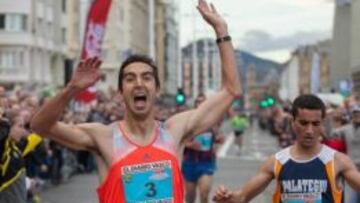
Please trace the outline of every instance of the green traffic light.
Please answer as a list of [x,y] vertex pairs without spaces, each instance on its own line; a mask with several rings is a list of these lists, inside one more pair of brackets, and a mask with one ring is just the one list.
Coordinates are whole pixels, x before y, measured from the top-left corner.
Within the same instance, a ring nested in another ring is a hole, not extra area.
[[267,97],[267,102],[269,106],[271,106],[275,104],[275,102],[274,98],[270,97],[268,99]]
[[177,94],[176,97],[176,103],[179,104],[184,104],[185,102],[185,96],[182,94]]
[[265,108],[269,106],[268,101],[267,100],[263,100],[260,102],[260,106],[263,108]]

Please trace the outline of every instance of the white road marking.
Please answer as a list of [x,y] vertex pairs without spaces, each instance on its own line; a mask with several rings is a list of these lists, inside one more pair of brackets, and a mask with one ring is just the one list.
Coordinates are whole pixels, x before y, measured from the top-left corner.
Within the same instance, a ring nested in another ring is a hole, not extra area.
[[233,133],[230,133],[226,138],[225,142],[224,143],[219,149],[217,153],[217,157],[226,157],[226,155],[230,147],[234,141],[234,137]]

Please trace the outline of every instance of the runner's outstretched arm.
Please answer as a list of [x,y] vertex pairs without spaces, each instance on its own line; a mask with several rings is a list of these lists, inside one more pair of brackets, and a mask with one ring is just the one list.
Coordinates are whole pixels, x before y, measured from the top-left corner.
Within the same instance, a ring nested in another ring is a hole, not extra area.
[[96,58],[90,58],[84,61],[80,62],[71,80],[65,88],[54,97],[44,104],[34,116],[31,122],[31,128],[38,134],[54,140],[69,147],[77,149],[92,149],[95,145],[88,132],[91,124],[73,125],[66,124],[58,121],[62,113],[68,104],[74,97],[77,94],[90,86],[95,84],[100,78],[99,68],[102,61]]
[[214,201],[220,203],[247,203],[263,191],[269,184],[274,178],[274,174],[273,170],[274,170],[275,157],[273,156],[265,161],[260,168],[257,174],[247,182],[238,190],[234,192],[230,191],[226,188],[222,186],[217,189],[213,198]]
[[346,181],[354,190],[359,191],[360,191],[360,173],[357,168],[353,161],[346,155],[342,153],[336,153],[335,157],[335,161],[336,161],[335,167],[338,167],[341,172],[341,173]]
[[[242,94],[241,89],[234,50],[231,40],[226,40],[219,43],[218,44],[221,59],[222,77],[222,85],[221,90],[211,97],[205,100],[198,108],[173,116],[167,121],[167,125],[172,129],[174,134],[178,136],[181,141],[183,135],[189,137],[194,136],[209,129],[222,119],[224,114],[230,106],[234,98]],[[225,39],[228,34],[227,24],[226,23],[217,12],[213,4],[209,5],[203,0],[199,0],[198,9],[205,21],[212,26],[218,39]]]

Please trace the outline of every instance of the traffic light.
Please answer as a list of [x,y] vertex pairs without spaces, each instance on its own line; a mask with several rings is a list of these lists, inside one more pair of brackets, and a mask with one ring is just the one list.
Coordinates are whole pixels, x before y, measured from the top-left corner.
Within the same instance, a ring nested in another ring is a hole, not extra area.
[[266,100],[261,100],[260,102],[260,106],[261,108],[265,108],[268,107],[268,104]]
[[183,88],[178,88],[178,90],[175,98],[176,104],[180,106],[185,104],[186,102],[186,97],[182,89]]
[[234,99],[231,106],[234,110],[235,109],[240,110],[244,108],[244,102],[243,98],[236,98],[238,99]]
[[275,103],[275,99],[272,97],[268,97],[267,100],[267,102],[269,106],[273,106]]
[[261,108],[265,108],[275,105],[276,102],[274,97],[270,96],[267,96],[267,97],[260,101],[260,106]]

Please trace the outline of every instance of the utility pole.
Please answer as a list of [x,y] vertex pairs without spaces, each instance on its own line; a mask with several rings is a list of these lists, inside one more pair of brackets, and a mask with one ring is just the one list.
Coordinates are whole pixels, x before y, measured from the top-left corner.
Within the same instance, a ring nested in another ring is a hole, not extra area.
[[194,10],[193,17],[193,35],[192,52],[192,62],[193,88],[193,100],[198,94],[198,79],[199,81],[198,72],[197,48],[196,31],[196,14]]
[[154,27],[155,23],[154,24],[155,13],[154,0],[148,0],[149,20],[149,31],[148,29],[149,37],[149,56],[153,59],[155,59],[156,55],[155,54],[155,31]]

